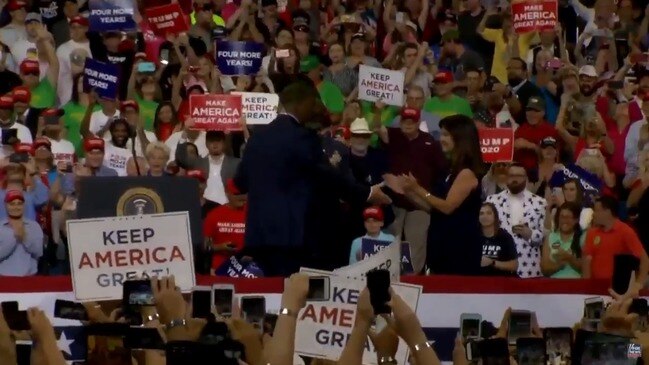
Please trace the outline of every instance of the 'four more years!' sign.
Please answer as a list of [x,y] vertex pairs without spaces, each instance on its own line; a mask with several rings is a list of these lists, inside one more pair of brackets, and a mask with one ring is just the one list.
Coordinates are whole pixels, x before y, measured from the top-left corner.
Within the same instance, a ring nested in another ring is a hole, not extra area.
[[174,275],[178,286],[183,291],[190,291],[195,285],[189,216],[187,212],[175,212],[163,214],[69,220],[67,223],[69,242],[71,271],[74,292],[78,301],[114,300],[122,298],[122,283],[127,280],[157,276]]
[[358,95],[359,99],[373,102],[380,101],[386,104],[401,107],[403,104],[405,75],[403,71],[396,71],[368,66],[364,65],[360,65],[359,74]]

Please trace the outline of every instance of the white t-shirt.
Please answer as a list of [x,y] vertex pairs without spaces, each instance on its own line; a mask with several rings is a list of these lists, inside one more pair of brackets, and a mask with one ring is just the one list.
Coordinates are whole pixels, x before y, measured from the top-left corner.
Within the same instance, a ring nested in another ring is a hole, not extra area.
[[38,50],[36,44],[26,39],[22,39],[15,42],[13,46],[10,50],[16,65],[19,67],[23,60],[27,59],[31,59],[39,61],[40,75],[40,80],[47,76],[47,72],[49,68],[49,64],[43,60],[38,57]]
[[56,51],[60,66],[57,91],[59,99],[60,105],[64,105],[71,99],[72,91],[74,87],[73,82],[73,74],[72,70],[71,57],[77,54],[84,54],[88,57],[92,58],[92,54],[89,46],[89,42],[80,43],[70,40],[60,45]]
[[512,226],[518,225],[524,223],[524,210],[523,203],[524,195],[522,193],[515,195],[510,193],[510,200],[509,198],[511,216],[510,221]]
[[[140,140],[139,136],[135,138],[135,143],[136,155],[139,157],[145,157],[144,152]],[[156,136],[154,132],[148,131],[144,131],[147,138],[149,142],[156,142],[158,141]],[[129,139],[126,145],[127,150],[132,152],[132,139]]]
[[132,157],[132,153],[128,149],[124,148],[120,148],[113,145],[112,141],[106,141],[105,146],[104,162],[104,166],[114,169],[118,174],[118,176],[127,176],[127,170],[126,168],[128,160]]
[[176,148],[178,144],[188,142],[194,143],[197,147],[200,157],[204,157],[208,155],[208,151],[206,145],[206,131],[200,131],[199,135],[195,141],[188,141],[186,137],[184,137],[184,131],[179,131],[174,133],[164,142],[170,149],[170,161],[174,161],[175,159]]
[[[114,116],[108,116],[101,110],[97,110],[91,114],[90,122],[89,127],[90,132],[96,135],[107,123],[115,117],[120,117],[120,111],[116,110]],[[105,139],[110,137],[110,132],[106,131],[103,136],[97,136]]]
[[53,157],[55,166],[60,162],[70,163],[74,163],[76,158],[74,145],[70,141],[63,139],[58,141],[48,138],[51,144],[51,150]]
[[[21,124],[17,123],[13,123],[11,127],[4,129],[17,129],[17,137],[21,143],[25,143],[30,144],[33,142],[31,133],[29,129],[25,126]],[[3,146],[0,150],[0,158],[8,157],[10,155],[14,152],[13,146]]]
[[225,194],[225,190],[221,175],[222,166],[224,158],[224,155],[217,158],[210,156],[208,157],[209,161],[209,175],[207,181],[207,186],[203,197],[208,200],[221,204],[225,204],[229,202]]

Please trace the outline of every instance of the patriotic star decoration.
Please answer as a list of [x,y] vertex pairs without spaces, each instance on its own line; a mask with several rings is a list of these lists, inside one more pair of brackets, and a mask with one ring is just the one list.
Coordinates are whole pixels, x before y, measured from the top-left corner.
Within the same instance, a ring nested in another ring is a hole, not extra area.
[[64,331],[61,331],[61,335],[60,336],[57,340],[57,345],[58,349],[69,356],[72,356],[71,344],[75,342],[75,340],[73,339],[68,339]]

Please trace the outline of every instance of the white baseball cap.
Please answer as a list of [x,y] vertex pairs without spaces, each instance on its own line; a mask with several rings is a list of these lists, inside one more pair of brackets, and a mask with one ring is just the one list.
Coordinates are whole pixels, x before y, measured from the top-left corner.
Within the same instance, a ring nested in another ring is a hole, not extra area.
[[598,77],[597,71],[596,70],[594,66],[590,65],[583,65],[579,70],[579,75],[583,75],[591,77]]
[[369,128],[368,122],[363,118],[357,118],[351,123],[350,128],[350,132],[353,134],[372,134],[372,132]]

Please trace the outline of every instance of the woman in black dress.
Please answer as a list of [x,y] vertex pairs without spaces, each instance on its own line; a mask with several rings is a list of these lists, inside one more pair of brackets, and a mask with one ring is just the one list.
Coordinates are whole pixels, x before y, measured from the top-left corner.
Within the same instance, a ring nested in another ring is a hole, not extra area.
[[441,147],[449,159],[450,172],[446,179],[433,186],[431,191],[424,187],[419,186],[413,176],[402,176],[401,180],[404,191],[424,200],[431,208],[431,220],[428,232],[427,261],[431,273],[436,274],[475,275],[480,273],[482,250],[481,240],[482,236],[480,224],[477,218],[482,204],[480,182],[484,170],[477,129],[473,121],[467,116],[455,115],[441,119],[440,126],[441,130],[440,141]]

